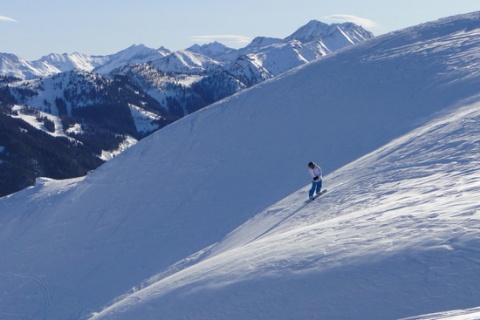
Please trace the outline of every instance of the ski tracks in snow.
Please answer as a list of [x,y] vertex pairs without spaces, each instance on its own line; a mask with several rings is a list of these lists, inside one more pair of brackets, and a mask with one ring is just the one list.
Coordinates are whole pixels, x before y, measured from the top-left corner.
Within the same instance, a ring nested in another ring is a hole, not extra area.
[[[43,307],[40,309],[43,309],[42,314],[42,319],[47,319],[48,310],[52,303],[52,296],[48,287],[46,280],[44,276],[36,276],[19,274],[11,273],[4,273],[3,275],[7,277],[21,279],[26,281],[26,283],[31,283],[37,286],[43,298]],[[12,318],[17,317],[21,319],[24,316],[16,314],[14,315],[12,314],[4,313],[0,312],[0,316],[4,315]]]

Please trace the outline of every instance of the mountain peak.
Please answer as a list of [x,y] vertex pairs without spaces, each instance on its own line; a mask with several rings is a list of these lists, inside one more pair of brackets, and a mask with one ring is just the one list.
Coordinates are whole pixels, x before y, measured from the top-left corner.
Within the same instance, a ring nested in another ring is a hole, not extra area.
[[249,48],[259,48],[269,46],[276,44],[279,44],[287,42],[286,41],[282,39],[277,38],[265,37],[257,37],[252,40],[252,42],[246,47]]
[[108,57],[101,57],[103,56],[96,57],[90,56],[76,52],[70,54],[66,53],[60,54],[52,53],[48,55],[44,56],[38,60],[32,62],[33,66],[38,68],[43,65],[48,66],[52,66],[58,70],[58,72],[54,69],[49,73],[54,74],[60,72],[64,72],[73,69],[80,69],[90,71],[108,61]]
[[216,41],[214,41],[214,42],[201,45],[195,44],[185,50],[191,52],[209,57],[214,59],[221,55],[225,54],[234,50]]
[[94,70],[99,73],[104,74],[111,72],[116,69],[125,65],[132,64],[144,63],[156,60],[164,57],[171,52],[163,47],[157,50],[146,46],[142,44],[138,45],[135,44],[115,54],[109,56],[108,62],[102,65]]
[[373,37],[373,33],[369,32],[362,27],[351,22],[348,22],[340,24],[332,24],[330,25],[317,20],[312,20],[305,25],[301,27],[291,35],[285,38],[286,41],[297,40],[306,43],[311,41],[328,37],[336,36],[341,37],[349,37],[355,33],[355,39],[360,35],[362,40],[368,39]]
[[217,41],[215,41],[213,42],[201,45],[197,44],[195,44],[190,47],[185,50],[187,50],[195,52],[195,50],[202,49],[212,49],[220,51],[223,51],[229,49],[228,47]]

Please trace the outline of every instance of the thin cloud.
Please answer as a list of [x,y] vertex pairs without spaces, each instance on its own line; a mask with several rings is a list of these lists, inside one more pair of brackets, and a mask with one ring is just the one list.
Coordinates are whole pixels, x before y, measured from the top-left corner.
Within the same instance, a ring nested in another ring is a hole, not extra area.
[[15,19],[4,16],[0,16],[0,22],[18,22]]
[[337,22],[352,22],[366,28],[375,28],[379,26],[375,21],[368,19],[352,15],[344,14],[335,14],[324,17],[324,18],[327,19]]
[[236,35],[205,35],[201,36],[191,36],[190,39],[192,42],[199,43],[208,43],[217,41],[224,44],[226,43],[234,45],[244,45],[250,43],[252,39],[248,37],[244,36]]

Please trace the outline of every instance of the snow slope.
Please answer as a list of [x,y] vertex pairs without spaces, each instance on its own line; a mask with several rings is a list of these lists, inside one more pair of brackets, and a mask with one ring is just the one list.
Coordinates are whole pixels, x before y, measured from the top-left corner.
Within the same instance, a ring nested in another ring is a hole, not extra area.
[[462,310],[451,310],[444,312],[434,313],[436,314],[430,314],[418,317],[418,316],[402,319],[405,320],[476,320],[480,319],[480,307],[476,307],[478,308],[474,308]]
[[[34,187],[0,200],[0,316],[5,319],[36,319],[139,318],[154,319],[319,318],[319,314],[336,319],[390,319],[455,309],[473,308],[479,305],[478,197],[480,60],[480,11],[419,26],[377,38],[311,63],[229,98],[189,116],[153,134],[82,179],[70,181],[41,181]],[[327,174],[324,185],[330,191],[317,202],[306,204],[307,161],[319,161]]]
[[480,101],[447,114],[398,139],[327,176],[329,191],[314,202],[305,203],[307,188],[302,189],[260,213],[234,231],[219,243],[191,257],[197,263],[182,261],[187,267],[158,275],[145,284],[145,288],[129,295],[91,319],[372,319],[393,319],[425,312],[477,306],[480,295],[480,204],[478,200],[480,185],[478,170],[480,163]]

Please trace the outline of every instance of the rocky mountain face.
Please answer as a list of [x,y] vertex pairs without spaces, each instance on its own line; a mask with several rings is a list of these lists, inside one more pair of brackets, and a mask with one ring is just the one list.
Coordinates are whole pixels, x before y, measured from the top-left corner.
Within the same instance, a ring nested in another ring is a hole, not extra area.
[[[142,138],[184,116],[201,109],[210,104],[344,47],[372,38],[372,34],[361,27],[350,23],[329,25],[316,21],[311,21],[285,39],[257,37],[247,46],[238,50],[229,48],[217,42],[204,45],[195,45],[185,50],[172,52],[165,48],[153,49],[140,45],[135,45],[115,54],[107,56],[89,56],[81,54],[52,54],[35,61],[30,62],[11,54],[0,53],[0,122],[4,129],[0,134],[0,196],[14,192],[33,184],[37,177],[44,176],[58,179],[75,177],[86,173]],[[76,168],[62,167],[61,162],[76,164]],[[22,145],[26,141],[31,141],[32,148]],[[52,156],[52,148],[57,148],[56,156]],[[38,138],[43,143],[34,143]]]

